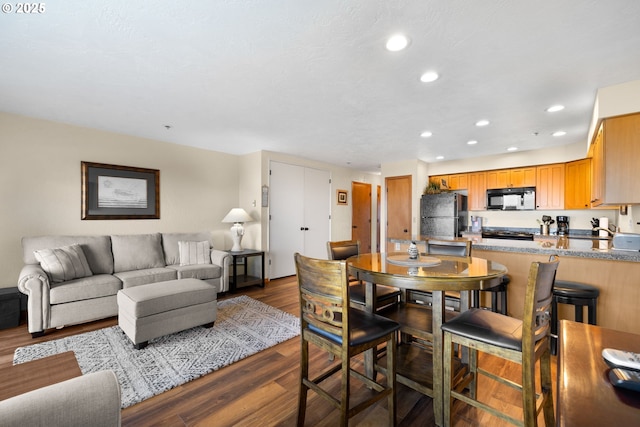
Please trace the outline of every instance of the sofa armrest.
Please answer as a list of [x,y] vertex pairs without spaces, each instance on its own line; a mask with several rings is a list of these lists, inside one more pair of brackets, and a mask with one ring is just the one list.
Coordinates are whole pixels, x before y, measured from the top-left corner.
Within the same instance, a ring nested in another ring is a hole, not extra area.
[[227,252],[220,250],[215,249],[211,249],[211,258],[212,264],[222,267],[222,275],[219,292],[225,291],[229,289],[229,280],[230,270],[231,256]]
[[77,377],[0,401],[0,426],[63,426],[67,427],[82,426],[121,426],[121,391],[117,378],[113,371],[101,371]]
[[28,327],[30,333],[38,333],[43,331],[48,328],[48,325],[50,301],[49,297],[50,283],[49,278],[39,264],[28,264],[23,266],[18,279],[18,289],[28,296],[27,313],[28,311]]

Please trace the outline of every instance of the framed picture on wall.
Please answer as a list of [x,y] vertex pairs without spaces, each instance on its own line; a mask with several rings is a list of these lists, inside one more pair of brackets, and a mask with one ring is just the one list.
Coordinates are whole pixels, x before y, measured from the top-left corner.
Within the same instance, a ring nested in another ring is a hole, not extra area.
[[347,205],[347,190],[337,190],[337,204],[340,205]]
[[82,212],[81,220],[156,219],[160,219],[159,170],[86,162],[82,161],[81,166]]

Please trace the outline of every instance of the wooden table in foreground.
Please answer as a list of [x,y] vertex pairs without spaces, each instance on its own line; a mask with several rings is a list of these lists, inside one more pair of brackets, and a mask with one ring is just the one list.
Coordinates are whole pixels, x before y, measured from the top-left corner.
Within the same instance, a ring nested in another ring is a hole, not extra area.
[[16,365],[0,368],[0,400],[4,400],[14,396],[76,377],[83,375],[82,374],[74,353],[71,351]]
[[640,393],[613,387],[608,378],[609,367],[602,357],[602,349],[607,348],[615,348],[640,353],[640,335],[608,329],[592,325],[563,320],[560,325],[558,367],[557,425],[569,427],[578,426],[625,426],[640,425]]

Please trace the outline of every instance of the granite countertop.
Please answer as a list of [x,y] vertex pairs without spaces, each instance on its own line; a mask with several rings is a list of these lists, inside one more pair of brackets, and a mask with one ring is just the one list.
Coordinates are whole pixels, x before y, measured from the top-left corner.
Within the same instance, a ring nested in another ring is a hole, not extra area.
[[[611,240],[600,240],[569,238],[564,238],[556,236],[545,236],[535,235],[533,241],[521,240],[496,239],[482,238],[480,234],[463,233],[463,237],[472,240],[474,249],[505,252],[513,252],[567,256],[619,261],[640,262],[640,251],[629,251],[615,250],[611,248]],[[389,241],[393,243],[410,243],[412,239],[390,238]],[[425,236],[413,240],[424,240]]]

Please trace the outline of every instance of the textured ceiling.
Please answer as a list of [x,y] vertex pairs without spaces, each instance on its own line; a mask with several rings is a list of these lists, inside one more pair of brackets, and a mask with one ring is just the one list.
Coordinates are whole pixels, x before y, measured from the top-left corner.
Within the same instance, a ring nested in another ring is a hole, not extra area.
[[[187,2],[159,0],[153,2],[62,0],[45,2],[44,14],[1,13],[0,18],[0,110],[8,112],[236,154],[269,150],[373,172],[383,163],[417,158],[432,163],[439,154],[447,160],[503,153],[511,145],[526,150],[586,142],[597,88],[640,79],[640,0],[544,0],[538,1],[396,0],[194,0]],[[401,31],[411,39],[407,50],[393,53],[383,48],[387,37]],[[432,68],[442,75],[434,84],[421,83],[418,76]],[[550,115],[544,109],[557,103],[567,106],[564,111]],[[482,129],[473,125],[481,118],[492,122]],[[429,140],[418,137],[424,129],[434,132]],[[568,132],[563,138],[550,136],[559,129]],[[472,147],[465,144],[470,138],[480,141]]]

